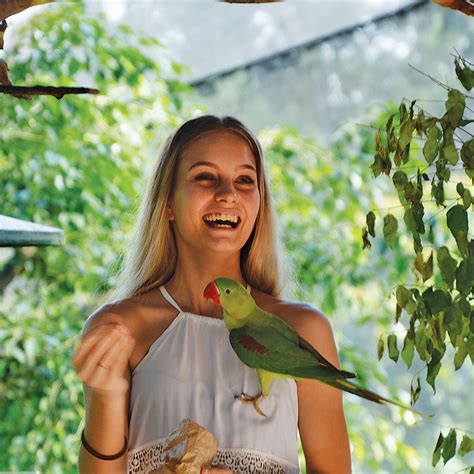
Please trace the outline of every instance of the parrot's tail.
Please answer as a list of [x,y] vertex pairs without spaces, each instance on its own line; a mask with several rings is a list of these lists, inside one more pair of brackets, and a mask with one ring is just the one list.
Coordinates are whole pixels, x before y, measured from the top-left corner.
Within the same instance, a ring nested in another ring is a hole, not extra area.
[[336,379],[331,385],[342,390],[352,393],[361,397],[381,404],[385,403],[389,403],[400,407],[408,410],[421,416],[424,420],[430,421],[434,416],[434,414],[430,415],[417,411],[410,407],[396,401],[388,399],[377,394],[367,389],[365,389],[343,379]]

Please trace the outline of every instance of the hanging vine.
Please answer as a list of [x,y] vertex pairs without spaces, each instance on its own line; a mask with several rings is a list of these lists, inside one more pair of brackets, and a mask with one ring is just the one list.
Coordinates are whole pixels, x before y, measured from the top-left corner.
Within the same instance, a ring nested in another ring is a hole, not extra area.
[[[403,210],[403,221],[413,240],[414,258],[412,267],[418,284],[410,286],[399,284],[396,288],[395,322],[399,322],[403,311],[409,316],[408,327],[400,352],[396,334],[380,335],[377,347],[379,361],[387,346],[389,358],[397,362],[400,355],[409,369],[416,349],[427,370],[426,380],[436,394],[435,381],[441,367],[448,344],[455,348],[454,367],[457,371],[468,357],[474,363],[474,315],[472,308],[474,277],[474,244],[469,227],[469,212],[473,206],[472,189],[474,182],[474,138],[469,126],[474,122],[471,102],[474,98],[469,93],[474,86],[474,65],[456,53],[454,60],[456,74],[466,93],[451,87],[430,77],[447,91],[444,114],[440,117],[432,116],[418,106],[415,112],[416,101],[401,101],[398,114],[392,115],[386,123],[385,130],[379,130],[375,135],[376,153],[371,168],[375,178],[383,174],[390,176]],[[444,464],[455,455],[457,438],[456,429],[452,428],[446,436],[440,432],[432,457],[434,467],[443,456]],[[389,247],[393,248],[399,229],[398,219],[394,214],[388,213],[383,218],[383,236]],[[370,236],[375,237],[376,213],[372,210],[366,214],[366,224],[362,230],[363,248],[371,249]],[[440,246],[432,230],[443,225],[442,214],[452,240]],[[474,439],[465,433],[458,448],[457,455],[463,456],[474,449]],[[445,197],[445,188],[453,173],[457,174],[456,197],[450,199]],[[411,405],[415,404],[421,393],[420,376],[416,375],[416,384],[411,384]],[[434,203],[440,210],[425,220],[425,203]],[[415,138],[424,141],[421,157],[410,148]],[[424,184],[429,182],[431,186],[431,199],[422,199],[426,191]],[[410,167],[411,162],[417,173],[410,177],[403,171]]]

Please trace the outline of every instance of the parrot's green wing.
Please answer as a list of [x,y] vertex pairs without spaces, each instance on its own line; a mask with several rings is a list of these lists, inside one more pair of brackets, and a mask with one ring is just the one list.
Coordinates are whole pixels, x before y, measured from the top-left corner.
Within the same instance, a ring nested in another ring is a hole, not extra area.
[[[249,331],[257,338],[256,341],[265,346],[267,334],[271,336],[271,340],[269,344],[270,353],[263,357],[258,355],[259,362],[281,357],[277,347],[281,347],[288,354],[289,349],[294,350],[298,357],[298,370],[302,377],[311,376],[314,372],[315,365],[320,365],[328,369],[333,369],[329,372],[346,378],[354,378],[357,374],[339,369],[324,357],[307,341],[303,338],[287,323],[282,319],[272,313],[263,310],[257,307],[251,323],[245,327]],[[248,349],[244,346],[240,349],[242,353],[241,357],[236,348],[239,344],[238,339],[233,345],[231,336],[231,344],[234,349],[241,360],[246,363],[242,358],[243,357],[253,357],[252,351],[248,355]],[[287,360],[287,355],[284,355],[282,359]],[[324,372],[327,376],[328,372]]]
[[303,339],[285,322],[271,315],[272,319],[269,323],[262,325],[260,320],[259,326],[248,325],[230,331],[230,343],[237,355],[243,363],[251,367],[265,370],[276,373],[291,375],[297,377],[317,377],[338,376],[344,378],[352,378],[355,374],[339,370],[328,361],[307,342]]

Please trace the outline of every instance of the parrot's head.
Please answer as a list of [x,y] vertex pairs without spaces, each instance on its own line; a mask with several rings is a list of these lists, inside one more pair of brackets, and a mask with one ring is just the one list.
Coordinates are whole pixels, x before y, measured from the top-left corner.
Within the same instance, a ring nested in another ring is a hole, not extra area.
[[252,312],[255,307],[255,302],[253,298],[241,284],[231,279],[225,278],[217,278],[206,286],[203,294],[204,298],[213,300],[215,304],[223,307],[224,311],[224,318],[226,314],[230,316],[235,320],[244,319]]

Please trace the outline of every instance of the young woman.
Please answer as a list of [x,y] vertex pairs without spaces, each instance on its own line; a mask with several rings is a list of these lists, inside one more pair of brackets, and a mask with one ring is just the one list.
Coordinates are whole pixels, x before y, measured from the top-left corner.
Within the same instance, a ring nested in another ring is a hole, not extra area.
[[239,121],[231,117],[202,116],[184,123],[165,143],[142,201],[136,229],[113,300],[90,315],[85,325],[82,341],[73,358],[73,364],[84,385],[86,405],[86,420],[79,457],[80,473],[127,472],[147,472],[159,467],[165,437],[185,418],[191,418],[213,433],[218,443],[218,452],[210,472],[298,473],[297,430],[300,434],[308,473],[351,473],[349,444],[340,391],[314,380],[277,379],[259,406],[267,417],[259,415],[251,404],[234,398],[242,393],[256,395],[260,392],[256,371],[241,363],[230,346],[221,308],[203,298],[203,291],[208,283],[218,277],[232,278],[244,285],[260,307],[281,317],[339,368],[339,362],[330,322],[314,306],[282,300],[282,266],[278,251],[274,217],[261,148],[255,136]]

